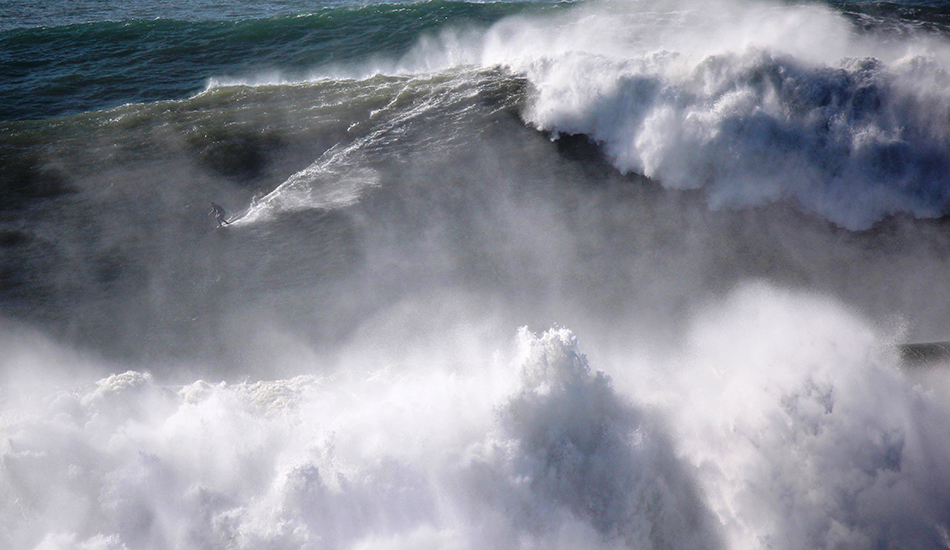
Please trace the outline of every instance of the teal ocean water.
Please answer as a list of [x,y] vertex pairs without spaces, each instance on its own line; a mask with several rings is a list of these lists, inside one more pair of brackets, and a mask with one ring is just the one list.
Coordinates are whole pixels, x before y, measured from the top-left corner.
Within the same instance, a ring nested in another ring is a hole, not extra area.
[[6,0],[0,17],[0,548],[35,550],[298,549],[677,549],[950,548],[950,374],[930,345],[911,366],[899,346],[950,339],[950,10],[943,1],[781,2],[742,0],[519,2],[342,2],[213,0],[140,2]]
[[230,6],[213,3],[184,6],[180,3],[116,5],[104,10],[94,5],[79,9],[71,2],[24,4],[20,10],[26,15],[0,21],[0,120],[37,119],[105,109],[123,104],[183,99],[202,91],[212,77],[251,77],[272,71],[303,78],[310,72],[366,62],[374,57],[399,58],[423,34],[452,21],[486,26],[506,15],[537,7],[520,3],[472,4],[447,2],[370,5],[359,7],[323,7],[302,3],[244,9],[243,3]]

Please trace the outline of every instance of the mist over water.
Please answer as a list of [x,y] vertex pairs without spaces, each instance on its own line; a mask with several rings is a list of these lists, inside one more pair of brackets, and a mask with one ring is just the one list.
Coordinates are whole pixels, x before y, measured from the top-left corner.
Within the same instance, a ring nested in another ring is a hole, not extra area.
[[[76,116],[13,117],[0,125],[0,546],[36,550],[229,549],[677,549],[950,548],[950,381],[945,367],[911,368],[901,362],[897,344],[950,339],[948,263],[948,43],[932,5],[917,19],[883,6],[684,1],[488,5],[444,3],[329,8],[295,18],[299,5],[270,3],[253,12],[195,4],[204,24],[242,15],[235,37],[253,27],[269,37],[258,58],[192,61],[204,91],[157,102],[114,104],[112,99]],[[301,44],[274,38],[313,27],[314,36],[347,36],[336,52],[302,69]],[[172,12],[159,14],[173,32],[229,42]],[[153,66],[128,83],[166,82],[165,69]],[[76,22],[62,14],[43,24],[68,35]],[[226,207],[231,224],[217,229],[209,201]]]

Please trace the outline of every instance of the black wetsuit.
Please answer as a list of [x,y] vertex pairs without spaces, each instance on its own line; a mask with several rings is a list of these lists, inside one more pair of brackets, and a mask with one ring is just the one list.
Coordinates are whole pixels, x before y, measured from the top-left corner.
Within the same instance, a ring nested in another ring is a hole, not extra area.
[[226,212],[223,207],[211,201],[212,211],[208,214],[214,214],[219,226],[226,225],[230,223],[226,218]]

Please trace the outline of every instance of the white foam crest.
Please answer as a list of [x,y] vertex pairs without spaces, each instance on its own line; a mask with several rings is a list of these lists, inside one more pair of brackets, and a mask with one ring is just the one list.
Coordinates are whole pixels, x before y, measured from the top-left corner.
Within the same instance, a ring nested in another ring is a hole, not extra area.
[[149,374],[132,372],[110,376],[89,387],[54,392],[35,415],[5,405],[1,424],[4,437],[0,541],[8,547],[52,549],[193,548],[328,547],[385,548],[456,539],[455,527],[442,521],[429,471],[446,461],[455,463],[492,420],[493,391],[482,382],[440,371],[425,375],[403,374],[385,370],[368,377],[325,379],[303,376],[288,380],[230,385],[195,382],[176,391],[156,385]]
[[522,331],[522,388],[502,409],[506,453],[498,468],[509,473],[509,479],[519,482],[506,490],[529,504],[512,507],[524,515],[516,520],[539,524],[541,530],[557,531],[560,516],[569,511],[575,521],[585,522],[605,543],[630,548],[720,548],[719,532],[695,488],[690,475],[676,455],[659,417],[633,406],[613,388],[610,378],[602,372],[593,372],[569,330],[556,328],[538,337]]
[[881,336],[853,313],[824,298],[792,293],[757,284],[745,286],[694,323],[686,353],[677,359],[675,380],[649,398],[671,412],[682,454],[695,464],[708,503],[724,526],[729,548],[795,548],[940,547],[950,519],[944,503],[950,496],[950,470],[936,458],[950,451],[950,441],[943,428],[950,419],[946,398],[950,380],[943,372],[940,385],[927,391],[896,369],[895,349],[881,345]]
[[208,78],[203,89],[198,95],[229,87],[260,87],[302,85],[344,80],[363,81],[378,77],[414,77],[428,79],[446,71],[484,67],[482,50],[487,29],[475,27],[464,27],[448,26],[436,32],[422,35],[406,54],[393,58],[376,55],[367,60],[343,65],[335,64],[294,73],[275,70],[238,76],[215,76]]
[[534,91],[524,116],[530,124],[554,134],[582,132],[601,144],[619,170],[645,174],[672,188],[706,189],[712,207],[744,206],[789,199],[849,229],[863,229],[889,214],[908,213],[921,217],[942,216],[950,202],[947,191],[950,140],[942,123],[950,112],[947,71],[950,66],[950,46],[933,37],[887,38],[860,35],[846,18],[827,7],[766,2],[673,0],[657,2],[597,2],[553,14],[508,17],[485,31],[449,29],[422,38],[402,60],[379,69],[384,72],[436,71],[462,65],[501,66],[528,77]]
[[638,376],[627,367],[638,359],[629,356],[619,382],[591,367],[570,330],[557,328],[539,335],[522,329],[515,343],[496,350],[467,346],[457,349],[463,368],[432,341],[397,365],[352,365],[337,375],[237,384],[197,382],[176,388],[160,386],[148,373],[128,372],[106,377],[91,385],[52,389],[37,404],[4,399],[0,418],[0,545],[13,548],[102,550],[188,548],[574,548],[712,548],[939,547],[950,522],[950,470],[947,466],[950,378],[937,376],[927,391],[895,368],[896,354],[880,344],[882,337],[858,316],[827,299],[751,284],[710,307],[692,322],[682,353]]
[[525,117],[529,123],[554,133],[583,133],[601,143],[619,170],[640,172],[674,188],[706,188],[712,207],[741,206],[790,199],[844,227],[862,230],[888,214],[907,213],[922,217],[941,216],[950,200],[945,191],[950,140],[942,124],[950,109],[947,87],[950,47],[940,39],[917,36],[905,39],[858,36],[849,20],[822,6],[719,0],[712,3],[678,0],[663,2],[600,2],[550,15],[508,17],[486,31],[449,28],[423,37],[406,56],[394,63],[378,63],[371,73],[398,74],[438,71],[460,66],[503,66],[528,77],[535,89]]
[[[42,413],[16,418],[4,410],[3,479],[2,541],[16,547],[45,549],[194,548],[409,548],[432,545],[442,548],[522,547],[525,543],[551,548],[611,548],[637,540],[654,546],[697,538],[682,498],[691,496],[686,478],[667,462],[670,450],[653,423],[622,402],[603,375],[591,372],[568,331],[559,330],[540,336],[520,334],[522,357],[512,362],[496,357],[468,375],[442,369],[384,370],[367,377],[313,378],[229,385],[195,382],[176,391],[156,385],[148,374],[131,372],[108,377],[89,387],[55,392]],[[587,428],[605,428],[605,434],[587,433]],[[599,406],[587,411],[590,398],[597,398]]]
[[947,206],[944,171],[950,162],[946,132],[929,121],[945,119],[950,107],[945,81],[950,50],[944,42],[917,40],[881,45],[857,36],[844,18],[824,8],[724,1],[699,5],[691,2],[601,4],[554,22],[524,19],[501,22],[488,34],[483,61],[502,64],[527,75],[536,91],[525,117],[532,125],[558,133],[582,133],[601,143],[619,170],[640,172],[674,188],[706,188],[712,206],[740,206],[790,198],[844,226],[859,230],[889,214],[905,211],[925,218],[940,215]]
[[298,83],[294,78],[289,78],[281,72],[277,71],[260,73],[244,77],[211,77],[206,81],[204,90],[199,95],[222,88],[245,86],[250,87],[257,87],[283,85]]

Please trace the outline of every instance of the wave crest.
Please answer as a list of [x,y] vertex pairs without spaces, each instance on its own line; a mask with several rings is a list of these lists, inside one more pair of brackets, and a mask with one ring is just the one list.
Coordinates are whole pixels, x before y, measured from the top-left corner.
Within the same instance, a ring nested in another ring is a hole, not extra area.
[[836,64],[815,63],[771,49],[752,48],[745,51],[715,53],[697,57],[674,51],[657,51],[624,59],[585,51],[533,61],[525,70],[536,91],[524,118],[536,127],[557,134],[584,134],[601,144],[618,170],[642,173],[673,189],[704,189],[712,207],[739,207],[789,199],[845,228],[860,230],[889,215],[905,213],[918,217],[935,217],[945,214],[950,203],[950,138],[942,122],[950,116],[950,97],[946,92],[947,73],[933,56],[918,55],[887,63],[875,57],[847,58]]

